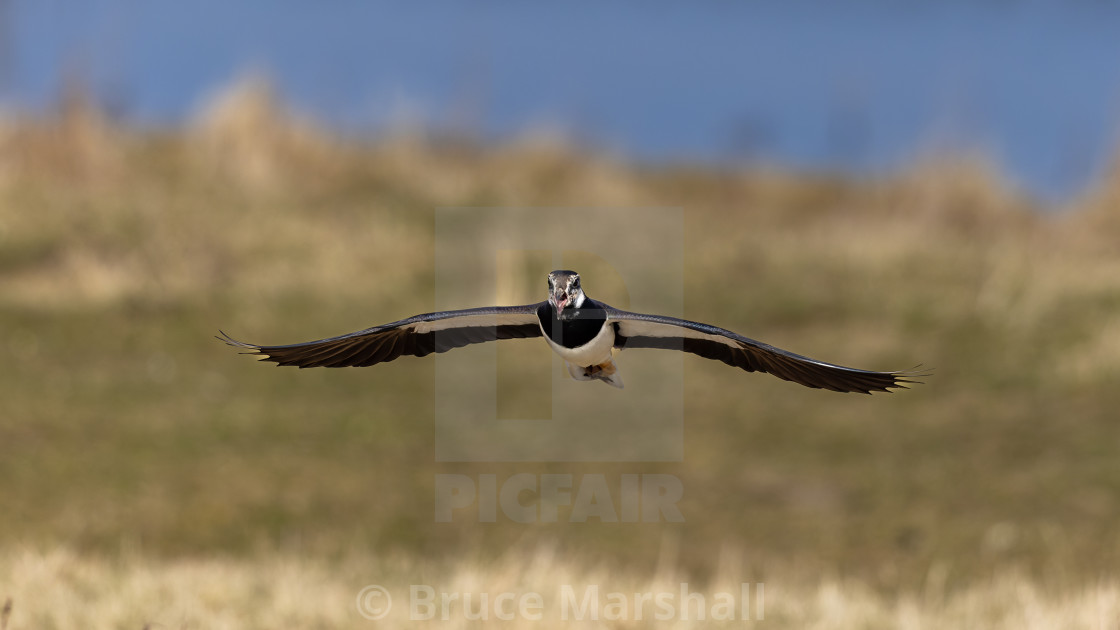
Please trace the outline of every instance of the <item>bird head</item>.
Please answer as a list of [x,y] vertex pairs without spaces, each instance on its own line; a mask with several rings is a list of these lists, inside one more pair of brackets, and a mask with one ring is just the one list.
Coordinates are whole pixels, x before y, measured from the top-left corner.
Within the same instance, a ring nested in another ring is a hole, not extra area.
[[568,270],[555,270],[548,275],[549,302],[554,308],[558,317],[562,314],[565,308],[579,308],[583,303],[585,296],[581,287],[578,273]]

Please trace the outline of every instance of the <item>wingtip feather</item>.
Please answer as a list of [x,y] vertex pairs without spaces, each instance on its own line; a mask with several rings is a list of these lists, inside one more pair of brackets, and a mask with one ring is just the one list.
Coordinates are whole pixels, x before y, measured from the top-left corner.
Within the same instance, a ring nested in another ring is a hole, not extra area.
[[261,346],[240,341],[233,338],[223,331],[219,329],[219,335],[216,335],[215,338],[233,347],[248,349],[251,351],[243,354],[248,354],[259,353]]

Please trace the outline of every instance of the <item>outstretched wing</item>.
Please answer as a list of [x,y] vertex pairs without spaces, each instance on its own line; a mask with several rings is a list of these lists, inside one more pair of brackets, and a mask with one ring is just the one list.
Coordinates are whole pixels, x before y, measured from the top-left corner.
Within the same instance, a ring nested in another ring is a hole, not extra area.
[[332,338],[290,345],[264,346],[237,341],[222,332],[218,338],[231,346],[247,349],[246,354],[262,355],[262,361],[271,361],[283,366],[314,367],[363,367],[394,360],[402,355],[423,356],[473,344],[505,339],[539,337],[542,333],[535,313],[540,304],[506,307],[490,307],[422,314],[395,322]]
[[918,383],[907,379],[925,374],[904,371],[880,372],[863,370],[827,363],[780,349],[714,326],[670,317],[629,312],[607,307],[607,319],[616,326],[616,347],[620,349],[635,348],[653,348],[679,350],[710,359],[718,360],[749,372],[763,372],[812,388],[820,388],[841,392],[859,392],[888,391],[892,388],[905,388],[905,383]]

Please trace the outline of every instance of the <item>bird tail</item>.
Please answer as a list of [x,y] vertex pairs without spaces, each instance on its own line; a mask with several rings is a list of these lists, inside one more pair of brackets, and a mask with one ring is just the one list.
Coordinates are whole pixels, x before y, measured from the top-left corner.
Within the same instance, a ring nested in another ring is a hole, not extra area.
[[623,389],[624,385],[618,370],[612,359],[609,359],[603,363],[586,367],[582,367],[566,362],[569,373],[574,380],[581,381],[586,381],[599,380],[619,389]]

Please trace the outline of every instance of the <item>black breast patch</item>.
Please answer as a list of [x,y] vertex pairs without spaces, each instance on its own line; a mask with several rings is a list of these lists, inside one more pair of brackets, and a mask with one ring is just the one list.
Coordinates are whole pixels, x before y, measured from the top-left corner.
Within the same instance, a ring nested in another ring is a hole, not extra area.
[[553,342],[566,348],[577,348],[587,344],[598,335],[606,319],[605,310],[593,300],[585,299],[582,307],[577,309],[573,308],[564,311],[561,318],[557,318],[552,303],[546,302],[538,308],[537,315],[543,331]]

